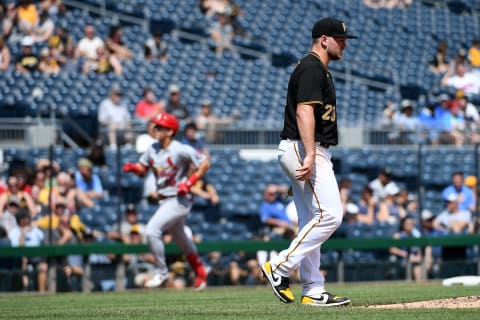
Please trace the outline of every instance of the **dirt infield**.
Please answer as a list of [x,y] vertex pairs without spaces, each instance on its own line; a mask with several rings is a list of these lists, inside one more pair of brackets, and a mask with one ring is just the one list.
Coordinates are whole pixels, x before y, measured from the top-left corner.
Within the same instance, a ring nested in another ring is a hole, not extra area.
[[391,304],[385,305],[376,305],[366,306],[366,308],[383,309],[420,308],[480,308],[480,296],[469,296],[467,297],[462,297],[442,299],[426,301],[422,301],[406,303]]

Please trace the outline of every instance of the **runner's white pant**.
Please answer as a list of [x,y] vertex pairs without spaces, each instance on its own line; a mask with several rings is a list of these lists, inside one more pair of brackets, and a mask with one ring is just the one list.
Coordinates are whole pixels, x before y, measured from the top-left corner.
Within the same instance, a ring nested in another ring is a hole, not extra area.
[[296,170],[300,167],[305,154],[305,150],[301,141],[293,140],[282,140],[279,146],[279,161],[282,168],[289,178],[292,185],[294,202],[297,210],[299,226],[299,233],[287,249],[280,252],[278,256],[271,260],[272,270],[287,278],[298,265],[303,288],[302,295],[315,296],[325,291],[324,278],[320,272],[320,247],[334,232],[342,223],[343,211],[337,183],[333,170],[331,159],[331,154],[328,150],[317,143],[314,172],[308,181],[299,181],[295,178]]
[[165,248],[162,239],[163,232],[168,231],[171,235],[173,240],[186,256],[197,251],[194,242],[189,238],[185,232],[185,221],[191,209],[191,201],[183,197],[172,197],[159,201],[159,207],[148,223],[146,229],[146,233],[150,248],[155,257],[157,272],[161,274],[167,274],[168,270],[165,259]]

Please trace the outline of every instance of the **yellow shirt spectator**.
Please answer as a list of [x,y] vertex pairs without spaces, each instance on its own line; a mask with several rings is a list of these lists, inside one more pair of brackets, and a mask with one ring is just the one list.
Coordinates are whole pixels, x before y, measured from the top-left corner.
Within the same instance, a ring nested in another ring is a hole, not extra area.
[[34,4],[30,4],[28,5],[19,5],[17,12],[18,17],[20,24],[25,26],[29,26],[29,28],[33,28],[38,22],[38,13],[35,5]]
[[[87,228],[80,219],[78,215],[76,214],[72,214],[70,220],[70,225],[71,229],[75,232],[75,234],[79,239],[83,239],[83,234],[86,230]],[[49,216],[45,216],[40,219],[36,222],[38,227],[42,229],[48,229],[50,224],[50,218]],[[59,218],[56,214],[52,215],[52,219],[51,226],[52,224],[52,229],[58,228],[59,224]]]
[[470,49],[469,47],[468,55],[468,59],[471,65],[471,66],[475,68],[480,67],[480,39],[474,39],[472,42]]

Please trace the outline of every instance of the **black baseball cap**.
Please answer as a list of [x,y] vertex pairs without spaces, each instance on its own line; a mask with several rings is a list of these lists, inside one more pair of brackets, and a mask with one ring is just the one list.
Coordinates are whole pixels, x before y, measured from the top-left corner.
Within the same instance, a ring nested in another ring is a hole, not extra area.
[[327,17],[316,22],[312,29],[312,38],[318,38],[323,35],[331,37],[342,37],[354,39],[358,37],[347,33],[347,28],[346,24],[342,21],[338,19],[330,17]]

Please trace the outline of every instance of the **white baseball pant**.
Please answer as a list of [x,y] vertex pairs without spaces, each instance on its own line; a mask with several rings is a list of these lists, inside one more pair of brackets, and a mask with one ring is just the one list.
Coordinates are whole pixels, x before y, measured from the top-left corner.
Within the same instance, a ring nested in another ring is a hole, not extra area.
[[331,160],[331,153],[325,148],[316,143],[315,167],[311,178],[307,181],[300,181],[295,178],[296,170],[300,168],[305,154],[305,150],[301,141],[288,139],[280,141],[278,158],[281,166],[291,181],[293,192],[293,199],[297,210],[299,226],[299,232],[288,248],[280,252],[278,256],[271,260],[272,270],[287,278],[298,266],[303,287],[302,295],[315,296],[325,291],[325,280],[320,271],[320,247],[334,232],[341,224],[343,216],[341,200]]
[[146,229],[147,237],[151,252],[154,254],[158,273],[163,274],[167,274],[168,270],[165,259],[165,249],[162,237],[164,231],[168,231],[171,235],[173,240],[186,256],[197,251],[195,245],[185,232],[185,221],[191,209],[191,201],[185,197],[179,197],[175,196],[159,201],[159,207],[148,223]]

